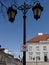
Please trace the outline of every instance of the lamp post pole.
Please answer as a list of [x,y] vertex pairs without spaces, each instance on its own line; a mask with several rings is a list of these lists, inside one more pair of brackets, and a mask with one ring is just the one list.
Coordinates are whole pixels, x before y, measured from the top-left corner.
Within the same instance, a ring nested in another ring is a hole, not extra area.
[[[23,46],[26,46],[26,14],[28,10],[29,8],[30,10],[30,5],[28,6],[29,5],[24,2],[24,5],[23,5],[17,8],[23,12]],[[26,50],[24,51],[23,49],[23,65],[26,65]]]
[[[24,29],[23,34],[23,45],[26,45],[26,15],[24,13],[23,17],[24,21],[23,23],[24,23],[23,27],[24,25],[24,28],[23,31]],[[26,51],[23,51],[23,65],[26,65]]]

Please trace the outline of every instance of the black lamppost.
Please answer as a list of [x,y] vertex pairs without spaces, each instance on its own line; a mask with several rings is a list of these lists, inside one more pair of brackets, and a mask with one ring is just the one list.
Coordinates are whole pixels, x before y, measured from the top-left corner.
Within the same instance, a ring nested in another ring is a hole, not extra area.
[[[37,21],[40,17],[42,10],[43,12],[43,7],[41,7],[40,3],[36,3],[36,5],[34,6],[29,5],[24,2],[24,5],[22,5],[18,7],[15,6],[17,9],[22,11],[23,13],[23,17],[24,23],[23,21],[24,25],[23,23],[24,28],[23,33],[24,34],[23,37],[23,45],[26,45],[26,14],[28,11],[28,10],[32,8],[34,16],[34,17]],[[17,14],[17,10],[13,9],[12,6],[8,8],[7,12],[9,19],[9,20],[11,23],[14,22],[16,14]],[[26,65],[26,51],[23,51],[23,65]]]
[[[23,23],[24,28],[23,33],[24,34],[23,37],[23,45],[26,45],[26,14],[30,8],[31,9],[32,9],[34,16],[34,17],[37,21],[40,17],[41,13],[43,10],[43,8],[38,1],[34,3],[37,4],[35,6],[30,4],[31,5],[25,3],[27,2],[24,2],[24,4],[20,6],[18,6],[18,8],[15,4],[8,8],[7,11],[8,17],[10,22],[13,23],[15,19],[16,13],[17,15],[17,10],[15,10],[17,9],[22,11],[23,13],[23,17],[24,23],[23,21],[24,25]],[[23,65],[26,65],[26,51],[23,51]],[[16,8],[16,9],[15,9],[12,7],[15,6]]]

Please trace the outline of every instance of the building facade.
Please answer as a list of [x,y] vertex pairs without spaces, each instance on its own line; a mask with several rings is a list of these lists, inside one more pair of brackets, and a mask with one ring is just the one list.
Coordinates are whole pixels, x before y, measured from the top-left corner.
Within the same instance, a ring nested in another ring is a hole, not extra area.
[[34,38],[28,41],[27,40],[27,45],[28,51],[26,53],[26,63],[29,65],[30,65],[31,62],[31,65],[33,64],[34,65],[38,65],[36,64],[43,65],[41,64],[45,65],[49,65],[49,34],[41,34],[34,37]]
[[[4,51],[5,49],[4,48],[0,48],[0,65],[22,65],[22,63],[20,59],[16,58],[14,58],[14,56],[8,53],[5,53]],[[19,63],[18,64],[18,62],[19,62]]]

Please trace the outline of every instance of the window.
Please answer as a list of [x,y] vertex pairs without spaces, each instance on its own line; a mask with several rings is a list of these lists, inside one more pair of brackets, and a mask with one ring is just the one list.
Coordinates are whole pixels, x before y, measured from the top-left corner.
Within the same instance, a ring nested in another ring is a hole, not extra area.
[[32,58],[33,54],[33,52],[28,52],[29,56],[29,60],[30,60],[34,59]]
[[2,59],[2,61],[5,61],[5,56],[3,54]]
[[47,50],[46,46],[43,46],[43,50]]
[[32,60],[33,59],[31,54],[29,57],[29,60]]
[[29,46],[28,49],[28,51],[32,51],[32,46]]
[[39,46],[36,46],[36,50],[39,51]]
[[37,55],[36,60],[40,60],[40,56],[38,56]]

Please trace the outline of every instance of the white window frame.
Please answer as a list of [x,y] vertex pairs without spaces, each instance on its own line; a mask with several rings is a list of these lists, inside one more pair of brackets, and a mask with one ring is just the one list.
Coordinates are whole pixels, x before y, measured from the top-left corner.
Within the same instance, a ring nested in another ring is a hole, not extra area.
[[47,47],[45,46],[43,46],[43,50],[46,51],[47,49]]
[[39,51],[40,51],[40,47],[38,46],[36,46],[36,50]]
[[32,51],[32,46],[28,46],[28,51]]

